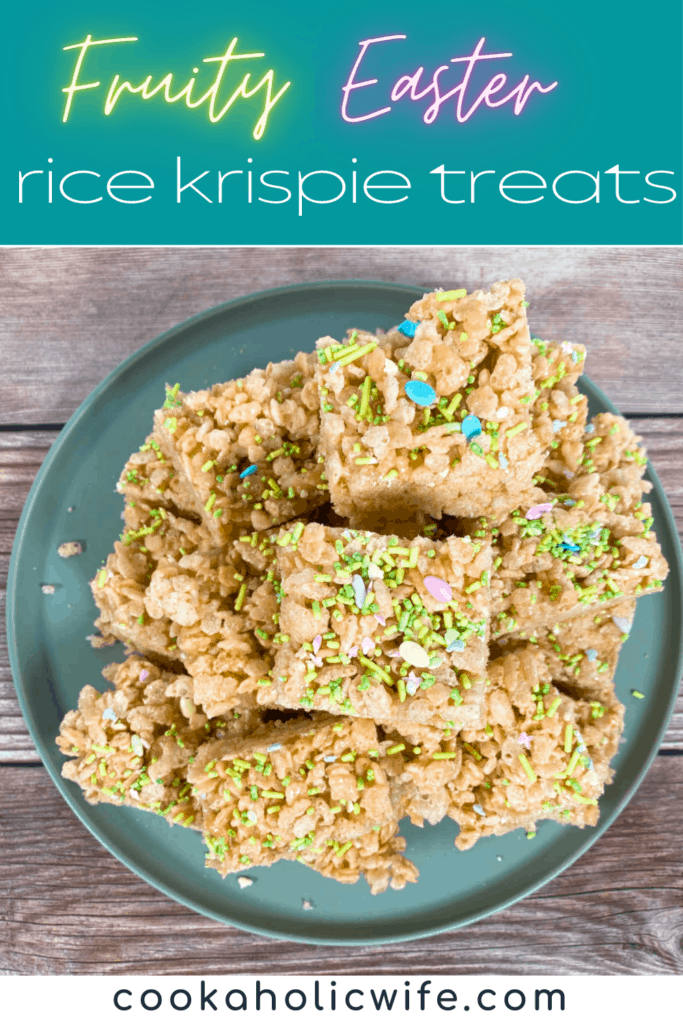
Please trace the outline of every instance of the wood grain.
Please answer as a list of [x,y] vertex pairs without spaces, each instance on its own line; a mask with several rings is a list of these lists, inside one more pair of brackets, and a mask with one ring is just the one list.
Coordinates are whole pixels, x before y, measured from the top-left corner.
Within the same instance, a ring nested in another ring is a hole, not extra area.
[[0,423],[62,423],[100,380],[124,358],[153,337],[206,308],[260,289],[313,280],[365,278],[416,284],[425,287],[462,285],[470,289],[489,285],[502,277],[519,276],[527,283],[532,328],[541,337],[567,338],[589,345],[589,375],[627,412],[681,412],[683,361],[679,358],[683,315],[683,254],[679,248],[429,248],[105,248],[5,249],[0,251],[0,349],[4,358],[0,392]]
[[683,974],[683,830],[679,812],[683,793],[683,758],[659,757],[632,802],[595,846],[558,878],[513,907],[467,928],[420,940],[381,947],[339,948],[298,944],[249,935],[208,920],[176,904],[134,876],[103,849],[69,811],[41,768],[0,768],[0,778],[5,799],[0,825],[0,974],[136,974],[299,973],[337,974],[364,973]]

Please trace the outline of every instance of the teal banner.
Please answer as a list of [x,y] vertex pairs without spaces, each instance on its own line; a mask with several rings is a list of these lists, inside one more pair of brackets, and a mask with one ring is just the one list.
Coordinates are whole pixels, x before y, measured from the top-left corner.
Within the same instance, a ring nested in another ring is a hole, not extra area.
[[682,240],[682,4],[665,0],[650,8],[627,2],[517,3],[490,0],[485,4],[374,2],[317,3],[133,2],[122,0],[111,6],[78,0],[57,4],[14,5],[4,13],[5,41],[2,70],[6,136],[0,159],[0,244],[406,244],[681,244]]

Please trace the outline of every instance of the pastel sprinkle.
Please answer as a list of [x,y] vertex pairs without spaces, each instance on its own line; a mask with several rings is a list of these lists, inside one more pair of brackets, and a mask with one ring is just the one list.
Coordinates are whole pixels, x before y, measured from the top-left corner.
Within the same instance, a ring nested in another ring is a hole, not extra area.
[[553,432],[557,433],[563,428],[567,426],[567,421],[557,420],[558,419],[552,421]]
[[482,432],[482,427],[481,422],[478,417],[472,414],[468,414],[461,424],[462,433],[464,434],[467,440],[469,440],[481,434]]
[[443,603],[448,603],[452,598],[452,587],[445,581],[438,577],[429,575],[424,577],[424,584],[427,590],[436,601]]
[[117,720],[117,716],[115,712],[110,708],[106,708],[102,715],[102,719],[109,720],[116,722]]
[[574,552],[580,552],[580,546],[568,541],[564,541],[559,547],[564,550],[568,550]]
[[302,909],[305,911],[310,911],[314,909],[314,905],[310,900],[302,899]]
[[561,343],[561,349],[564,353],[569,354],[573,353],[574,349],[571,343],[565,341]]
[[329,369],[329,373],[335,373],[339,369],[339,365],[340,365],[338,361],[335,362],[330,365]]
[[535,520],[541,518],[541,516],[551,511],[553,506],[552,503],[548,502],[533,506],[526,512],[526,520]]
[[412,671],[407,678],[406,685],[406,691],[409,696],[414,696],[418,689],[420,684],[420,679]]
[[317,655],[320,648],[322,644],[322,636],[318,633],[313,640],[312,644],[313,652]]
[[526,732],[522,732],[519,737],[519,743],[523,746],[528,750],[530,750],[530,746],[531,738]]
[[336,761],[337,759],[336,755],[327,755],[322,759],[327,763],[332,763]]
[[633,569],[640,569],[646,567],[648,563],[648,558],[642,554],[633,565]]
[[131,744],[134,754],[139,757],[143,757],[144,750],[141,738],[138,735],[134,734],[131,739]]
[[257,472],[257,465],[250,465],[243,471],[239,475],[240,479],[243,479],[252,475]]
[[498,455],[499,466],[505,470],[508,466],[508,459],[502,454]]
[[252,822],[252,823],[256,823],[258,819],[256,814],[253,810],[249,810],[251,811],[248,811],[246,817],[247,815],[248,820]]
[[458,638],[457,638],[448,643],[446,650],[447,653],[458,652],[463,651],[466,645],[464,641]]
[[591,423],[586,425],[585,430],[586,433],[593,433],[595,429],[594,424]]
[[413,641],[404,641],[399,648],[399,653],[403,660],[412,666],[419,668],[425,668],[429,667],[430,659],[429,655],[420,645]]
[[386,624],[386,619],[382,616],[378,614],[375,614],[375,618],[378,623],[382,626],[384,627]]
[[375,650],[375,643],[373,639],[369,637],[364,637],[362,641],[361,648],[363,653],[366,657]]
[[349,649],[348,654],[349,657],[356,657],[358,653],[358,646],[354,646]]
[[140,673],[140,674],[139,678],[141,682],[143,682],[147,679],[149,675],[149,671],[145,669],[143,669]]
[[406,319],[398,326],[398,330],[406,336],[411,338],[415,336],[416,329],[420,322],[413,322]]
[[405,383],[405,392],[408,398],[416,404],[423,407],[431,406],[435,402],[437,398],[435,390],[428,383],[417,380],[411,380]]
[[282,748],[280,743],[273,743],[267,747],[267,752],[274,752]]
[[474,804],[473,806],[473,810],[479,815],[485,817],[486,813],[480,804]]
[[357,574],[353,574],[351,583],[354,595],[356,605],[359,609],[363,608],[367,594],[365,584],[361,576]]
[[597,649],[590,648],[585,650],[585,654],[589,662],[595,662],[597,658],[598,654]]
[[630,632],[631,627],[631,623],[626,619],[622,617],[618,616],[613,616],[612,620],[616,626],[620,629],[622,633],[627,634]]

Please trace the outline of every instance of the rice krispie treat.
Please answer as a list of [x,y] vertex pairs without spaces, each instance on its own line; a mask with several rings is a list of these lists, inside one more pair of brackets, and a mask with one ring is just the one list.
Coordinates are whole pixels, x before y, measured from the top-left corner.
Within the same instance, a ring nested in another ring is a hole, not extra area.
[[151,662],[138,656],[131,656],[123,664],[113,664],[104,669],[103,676],[116,687],[101,693],[91,686],[84,687],[78,698],[78,710],[68,711],[62,723],[57,743],[62,753],[71,759],[63,765],[62,776],[80,785],[89,803],[103,802],[137,807],[165,816],[169,822],[201,828],[201,806],[187,781],[188,764],[207,739],[245,733],[255,728],[263,718],[259,712],[246,710],[226,718],[210,720],[195,707],[192,698],[192,680],[187,676],[164,671]]
[[319,431],[318,394],[313,375],[315,356],[299,353],[294,360],[269,365],[265,370],[255,369],[243,379],[215,385],[211,389],[183,394],[176,387],[168,389],[164,407],[155,414],[155,437],[166,458],[172,463],[185,490],[191,495],[193,508],[217,542],[225,542],[246,529],[264,530],[315,509],[329,498],[321,457],[317,451]]
[[380,763],[381,747],[375,724],[371,720],[317,715],[312,719],[275,724],[240,740],[209,742],[200,749],[188,774],[203,810],[203,822],[211,862],[224,874],[260,864],[270,864],[282,859],[296,859],[312,866],[329,861],[330,851],[339,861],[358,838],[395,823],[401,802],[401,785],[391,784]]
[[598,822],[598,799],[613,776],[608,763],[616,751],[623,727],[623,707],[610,692],[602,702],[572,698],[557,687],[545,652],[528,643],[489,664],[490,686],[486,692],[486,721],[482,728],[466,730],[455,740],[441,745],[438,752],[422,753],[406,764],[400,779],[405,785],[410,778],[415,790],[406,800],[406,809],[415,825],[424,818],[434,823],[446,814],[460,824],[456,846],[466,850],[481,836],[502,834],[521,827],[535,835],[536,821],[545,818],[581,827]]
[[144,501],[153,506],[169,509],[178,514],[193,515],[192,497],[189,489],[178,474],[173,465],[164,455],[154,435],[150,434],[138,451],[133,453],[126,462],[116,486],[117,491],[130,502]]
[[[498,528],[493,527],[494,547],[494,571],[491,586],[491,638],[497,640],[509,633],[519,632],[529,635],[594,607],[597,611],[616,603],[623,598],[659,591],[669,569],[654,534],[649,529],[650,521],[644,522],[636,515],[620,516],[604,510],[590,515],[577,505],[567,505],[554,498],[513,512]],[[487,524],[481,521],[478,533],[487,534]]]
[[399,329],[377,336],[355,331],[343,345],[329,337],[318,340],[321,427],[320,448],[325,458],[325,469],[335,510],[356,524],[367,515],[401,509],[417,511],[439,518],[444,513],[462,516],[485,514],[501,520],[516,504],[544,460],[546,448],[533,427],[531,404],[535,401],[532,360],[534,354],[526,319],[523,283],[517,280],[496,283],[489,292],[433,292],[414,304]]
[[441,543],[418,537],[410,542],[361,531],[298,523],[292,528],[282,528],[276,546],[283,597],[280,609],[278,647],[271,685],[259,691],[259,702],[366,717],[399,728],[401,722],[430,724],[452,729],[479,718],[486,666],[491,552],[485,541],[451,537]]
[[[596,614],[595,610],[555,624],[551,630],[539,632],[534,642],[543,654],[555,684],[572,697],[601,701],[611,701],[614,690],[614,674],[622,645],[628,639],[636,607],[636,599],[624,599]],[[496,657],[526,644],[519,634],[502,640],[501,645],[493,645],[492,656]]]

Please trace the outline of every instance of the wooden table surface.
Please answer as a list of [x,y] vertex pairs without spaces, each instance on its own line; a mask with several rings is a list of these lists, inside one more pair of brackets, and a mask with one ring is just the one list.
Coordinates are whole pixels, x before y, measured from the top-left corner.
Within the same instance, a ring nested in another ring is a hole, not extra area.
[[[255,290],[310,280],[368,278],[431,286],[479,288],[503,277],[520,276],[526,281],[531,325],[536,336],[571,339],[589,346],[588,372],[641,433],[673,508],[680,533],[683,528],[683,471],[679,460],[683,441],[683,254],[680,249],[552,248],[176,249],[0,249],[0,598],[2,602],[14,531],[29,488],[61,426],[105,374],[154,336],[208,307]],[[304,945],[258,937],[217,924],[179,906],[131,874],[93,839],[56,792],[34,749],[16,703],[4,637],[0,638],[0,777],[5,795],[0,813],[0,974],[229,973],[564,973],[683,974],[683,699],[645,782],[613,826],[577,863],[534,895],[483,922],[427,939],[377,948]]]

